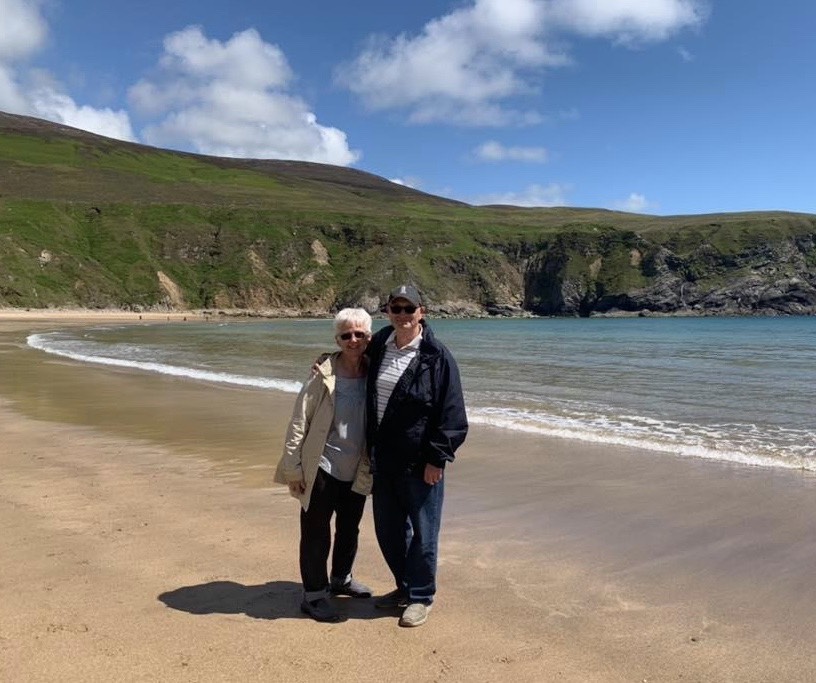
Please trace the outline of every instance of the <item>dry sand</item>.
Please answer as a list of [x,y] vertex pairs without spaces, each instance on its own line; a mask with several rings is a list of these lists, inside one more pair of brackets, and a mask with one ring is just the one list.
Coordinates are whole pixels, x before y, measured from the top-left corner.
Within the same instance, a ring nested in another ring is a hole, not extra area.
[[[802,473],[762,470],[476,428],[449,473],[437,603],[426,626],[400,630],[396,614],[381,613],[365,601],[339,600],[348,621],[335,625],[316,624],[299,613],[297,504],[269,483],[293,397],[93,367],[52,358],[23,346],[26,331],[83,322],[89,318],[64,315],[58,319],[0,314],[0,534],[0,681],[320,681],[815,681],[816,587],[811,577],[816,558],[816,481]],[[367,509],[355,574],[382,593],[393,587],[376,546]]]

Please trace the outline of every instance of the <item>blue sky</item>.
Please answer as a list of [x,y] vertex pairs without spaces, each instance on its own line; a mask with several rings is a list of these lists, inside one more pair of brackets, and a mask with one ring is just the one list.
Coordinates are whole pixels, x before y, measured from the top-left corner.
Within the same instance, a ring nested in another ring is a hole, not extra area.
[[0,110],[41,117],[103,134],[162,147],[229,156],[300,159],[351,166],[433,193],[472,203],[611,208],[660,215],[759,210],[816,211],[816,40],[816,4],[809,0],[756,1],[732,0],[414,0],[410,3],[254,0],[139,0],[0,0]]

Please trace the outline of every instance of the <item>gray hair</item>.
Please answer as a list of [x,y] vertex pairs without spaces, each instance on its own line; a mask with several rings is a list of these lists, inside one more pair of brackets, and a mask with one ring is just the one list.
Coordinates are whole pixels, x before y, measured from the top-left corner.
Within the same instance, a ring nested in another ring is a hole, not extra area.
[[337,313],[334,319],[334,324],[335,334],[339,334],[342,328],[350,324],[358,324],[364,327],[367,332],[371,332],[372,319],[368,312],[361,308],[344,308]]

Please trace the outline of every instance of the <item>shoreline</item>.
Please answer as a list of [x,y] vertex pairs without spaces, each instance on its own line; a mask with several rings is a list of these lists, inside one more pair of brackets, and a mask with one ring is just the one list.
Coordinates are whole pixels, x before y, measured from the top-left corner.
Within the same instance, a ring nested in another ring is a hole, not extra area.
[[[195,679],[202,680],[405,680],[631,681],[635,680],[808,681],[816,677],[816,658],[808,644],[816,621],[816,591],[809,580],[816,553],[814,477],[668,456],[476,427],[450,471],[441,546],[439,606],[421,629],[397,629],[395,616],[378,614],[367,603],[341,603],[350,620],[335,626],[316,624],[298,614],[297,506],[270,480],[294,396],[157,377],[51,358],[17,343],[28,323],[0,322],[0,423],[3,435],[0,523],[7,549],[0,563],[0,672],[9,680]],[[356,575],[381,593],[390,590],[389,578],[374,540],[369,503],[363,522]]]
[[211,319],[219,314],[202,310],[180,311],[147,311],[139,312],[114,309],[94,309],[60,308],[34,309],[0,308],[0,322],[25,322],[29,321],[80,322],[92,321],[111,322],[130,322],[163,321],[179,322],[189,320],[206,320]]
[[[320,320],[332,318],[334,314],[330,312],[304,311],[293,309],[247,310],[241,309],[201,309],[160,311],[152,310],[138,312],[118,309],[48,308],[41,309],[23,308],[0,308],[0,322],[52,321],[57,322],[182,322],[190,321],[207,322],[218,320],[270,320],[287,319]],[[720,312],[683,310],[668,312],[651,311],[646,309],[635,311],[615,310],[606,312],[593,312],[588,319],[676,318],[764,318],[787,317],[813,317],[816,313],[789,314],[771,309],[764,311],[724,311]],[[429,312],[434,318],[445,319],[479,320],[484,319],[508,319],[553,320],[579,318],[579,316],[565,316],[539,315],[528,311],[506,312],[452,313],[431,308]],[[375,319],[382,315],[376,311],[371,313]]]
[[[722,437],[717,443],[710,436],[694,430],[694,425],[680,425],[691,429],[684,439],[676,440],[656,427],[648,434],[632,435],[625,430],[605,431],[592,424],[551,424],[533,419],[527,420],[523,414],[515,413],[508,417],[492,412],[482,404],[469,410],[472,425],[480,424],[489,429],[508,429],[536,434],[543,438],[555,438],[609,446],[615,448],[636,449],[659,453],[664,457],[674,456],[733,462],[752,466],[816,472],[816,466],[808,456],[784,451],[777,453],[768,448],[753,451],[743,450],[741,441],[729,441]],[[188,367],[148,362],[105,354],[95,358],[97,354],[54,348],[45,340],[32,340],[31,345],[56,357],[76,360],[97,366],[129,368],[136,372],[144,371],[173,376],[183,376],[196,381],[221,383],[237,386],[250,386],[287,393],[297,392],[302,376],[296,373],[281,374],[269,373],[235,375],[225,372],[209,371],[193,364]],[[154,330],[181,330],[187,320],[200,325],[202,321],[186,317],[169,320],[139,320],[108,317],[101,313],[92,320],[80,314],[65,313],[66,319],[56,319],[46,316],[41,320],[14,319],[13,323],[0,319],[0,325],[18,324],[22,330],[27,325],[60,325],[93,326],[108,323],[124,327],[134,324],[153,326]],[[247,325],[247,330],[258,324],[263,329],[273,330],[277,322],[229,318],[218,320],[217,326]],[[278,318],[277,325],[296,325],[322,322],[313,318]],[[791,436],[788,443],[807,443],[807,438],[795,442]],[[301,361],[305,365],[312,360],[305,358]],[[501,322],[484,323],[490,327]],[[198,328],[206,335],[205,325]]]

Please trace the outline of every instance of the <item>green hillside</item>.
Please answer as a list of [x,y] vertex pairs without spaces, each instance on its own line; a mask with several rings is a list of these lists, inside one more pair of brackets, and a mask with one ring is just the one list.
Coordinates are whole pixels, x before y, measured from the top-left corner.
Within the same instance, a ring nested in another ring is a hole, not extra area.
[[452,314],[509,314],[584,315],[647,310],[668,313],[812,313],[816,308],[816,216],[777,212],[667,217],[654,217],[592,209],[555,208],[475,207],[419,192],[358,170],[301,162],[226,159],[166,151],[108,139],[40,120],[0,113],[0,306],[30,307],[221,308],[267,313],[283,310],[321,314],[350,303],[376,308],[381,293],[399,281],[412,280],[425,290],[431,309]]

